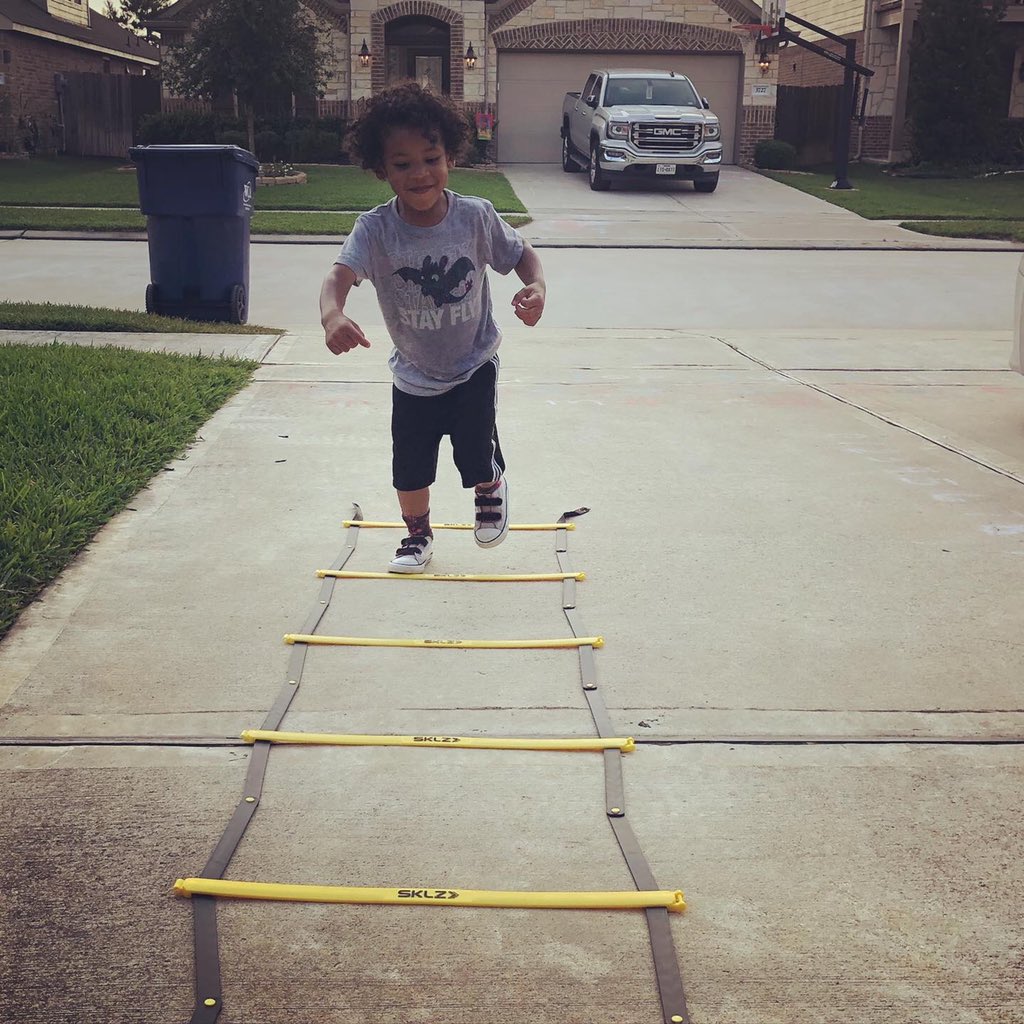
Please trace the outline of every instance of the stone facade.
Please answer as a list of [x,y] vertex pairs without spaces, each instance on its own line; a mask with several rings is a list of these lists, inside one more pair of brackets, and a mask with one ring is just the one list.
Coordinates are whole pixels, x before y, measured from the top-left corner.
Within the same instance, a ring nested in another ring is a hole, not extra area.
[[[351,0],[343,9],[337,0],[302,0],[332,38],[336,63],[326,89],[322,108],[343,114],[384,87],[388,77],[388,27],[403,18],[425,18],[447,30],[446,86],[451,97],[473,110],[500,111],[497,73],[499,52],[522,50],[575,53],[591,51],[645,54],[730,54],[743,58],[743,115],[739,120],[737,154],[751,154],[756,140],[771,134],[775,105],[775,61],[768,77],[759,71],[756,39],[746,32],[735,30],[734,25],[756,23],[760,17],[760,0],[495,0]],[[202,0],[181,0],[165,15],[176,32]],[[475,68],[466,68],[465,57],[470,45],[477,59]],[[359,58],[364,41],[371,56],[365,68]],[[762,86],[755,97],[750,84],[755,82]],[[344,9],[344,23],[339,22],[338,11]],[[159,18],[150,25],[159,30]]]
[[756,142],[774,133],[774,61],[771,76],[761,76],[755,39],[748,33],[732,27],[758,20],[760,5],[731,0],[511,0],[489,15],[486,69],[486,100],[501,107],[497,89],[498,54],[502,51],[543,50],[554,52],[582,52],[735,54],[744,56],[744,83],[768,84],[767,97],[754,98],[746,84],[742,90],[744,112],[737,129],[736,152],[739,163],[750,163]]

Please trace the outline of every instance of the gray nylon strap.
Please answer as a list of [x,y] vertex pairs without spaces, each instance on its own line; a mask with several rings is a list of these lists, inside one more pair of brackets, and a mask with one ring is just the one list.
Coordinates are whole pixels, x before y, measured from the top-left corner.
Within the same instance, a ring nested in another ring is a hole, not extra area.
[[[616,839],[638,890],[658,890],[658,884],[627,819],[622,764],[624,755],[618,750],[604,751],[606,813]],[[657,907],[655,912],[647,911],[646,915],[664,1024],[691,1024],[667,910]],[[593,646],[578,647],[581,682],[599,737],[617,735],[598,686],[596,664]],[[563,585],[563,611],[574,637],[587,636],[576,609],[575,590]],[[556,532],[555,552],[561,572],[573,572],[567,552],[567,531],[559,528]],[[559,524],[586,513],[584,508],[562,514]]]
[[192,1024],[213,1024],[220,1012],[222,998],[218,944],[216,912],[216,898],[207,896],[193,897],[195,977],[196,1004],[191,1020]]
[[[196,1001],[190,1024],[213,1024],[221,1011],[222,999],[215,897],[193,897],[193,924],[195,959]],[[200,876],[208,878],[222,877],[258,806],[272,746],[269,742],[257,741],[254,745],[245,782],[243,795]],[[276,730],[287,713],[300,684],[308,645],[296,645],[289,660],[286,681],[262,726],[266,730]],[[318,596],[317,604],[303,625],[303,632],[312,633],[321,621],[332,599],[337,578],[325,577]],[[349,527],[345,546],[331,569],[341,570],[354,553],[360,530]],[[354,508],[353,521],[364,519],[357,504]]]

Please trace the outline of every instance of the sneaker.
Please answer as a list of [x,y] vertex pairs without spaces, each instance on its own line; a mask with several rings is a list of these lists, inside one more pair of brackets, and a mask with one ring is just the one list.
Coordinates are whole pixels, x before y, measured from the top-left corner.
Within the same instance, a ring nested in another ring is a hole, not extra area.
[[508,487],[504,476],[496,489],[488,494],[475,493],[475,504],[476,508],[474,534],[477,545],[484,547],[491,547],[500,544],[506,537],[509,526],[508,501]]
[[423,536],[411,536],[403,539],[401,543],[389,565],[389,572],[411,574],[422,573],[432,558],[432,538]]

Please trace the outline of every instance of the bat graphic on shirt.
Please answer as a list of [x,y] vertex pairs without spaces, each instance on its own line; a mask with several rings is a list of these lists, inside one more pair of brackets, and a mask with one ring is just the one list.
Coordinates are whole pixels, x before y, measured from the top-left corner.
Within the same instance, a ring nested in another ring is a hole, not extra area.
[[[420,286],[422,295],[433,299],[436,307],[462,301],[473,287],[472,273],[477,269],[471,260],[464,256],[458,257],[449,268],[447,256],[442,256],[438,262],[428,255],[424,259],[421,268],[405,267],[396,270],[393,276],[400,276],[404,281],[414,283]],[[455,289],[465,281],[465,286],[460,294],[455,294]]]

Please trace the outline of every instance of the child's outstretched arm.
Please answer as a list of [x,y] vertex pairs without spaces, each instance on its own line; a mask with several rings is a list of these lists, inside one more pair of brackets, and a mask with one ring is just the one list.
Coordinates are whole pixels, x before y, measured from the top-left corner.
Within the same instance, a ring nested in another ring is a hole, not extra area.
[[514,270],[525,286],[511,299],[517,317],[528,326],[533,326],[539,321],[544,309],[546,297],[546,287],[541,264],[537,254],[527,241],[524,245],[523,253]]
[[348,351],[358,346],[370,347],[370,343],[358,325],[344,314],[344,306],[349,292],[356,282],[356,277],[352,270],[343,264],[335,264],[325,277],[320,296],[320,305],[322,322],[325,332],[326,345],[331,352],[337,355]]

